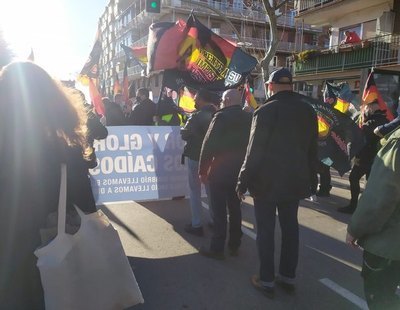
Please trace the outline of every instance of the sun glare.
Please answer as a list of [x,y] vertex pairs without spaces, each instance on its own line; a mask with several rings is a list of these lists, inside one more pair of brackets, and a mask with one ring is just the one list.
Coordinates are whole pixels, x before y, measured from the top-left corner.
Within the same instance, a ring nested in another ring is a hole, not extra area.
[[[18,59],[27,59],[32,47],[35,57],[35,62],[42,66],[52,74],[57,74],[59,67],[68,65],[68,57],[62,58],[61,55],[68,54],[69,44],[70,37],[68,33],[68,23],[67,18],[64,13],[64,0],[38,0],[34,1],[30,0],[16,1],[2,0],[0,14],[0,27],[6,40]],[[69,23],[74,22],[70,20]]]

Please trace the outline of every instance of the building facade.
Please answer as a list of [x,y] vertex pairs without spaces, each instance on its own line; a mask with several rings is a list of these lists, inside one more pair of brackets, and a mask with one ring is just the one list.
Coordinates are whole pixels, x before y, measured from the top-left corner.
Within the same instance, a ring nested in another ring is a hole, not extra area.
[[[369,71],[373,68],[380,70],[400,71],[400,0],[302,0],[295,3],[296,11],[296,20],[301,23],[309,24],[315,27],[322,27],[323,30],[320,37],[325,44],[319,45],[317,49],[304,51],[298,54],[293,63],[295,80],[299,82],[303,81],[317,88],[319,96],[324,81],[342,82],[347,81],[355,94],[361,94]],[[355,32],[360,39],[358,43],[344,44],[345,31]]]
[[[125,55],[119,44],[138,47],[147,45],[148,29],[151,23],[161,21],[175,21],[179,19],[186,20],[192,10],[198,19],[216,33],[226,39],[236,43],[258,59],[262,59],[270,43],[268,18],[265,12],[261,1],[253,0],[223,0],[215,1],[161,0],[161,10],[159,14],[145,12],[145,0],[110,0],[104,12],[99,21],[103,51],[100,61],[100,80],[105,82],[107,93],[111,95],[116,72],[121,80],[125,59]],[[290,55],[305,49],[314,49],[317,45],[317,40],[321,31],[296,22],[295,17],[296,11],[294,7],[294,1],[290,1],[287,5],[282,7],[278,13],[278,30],[279,44],[277,52],[270,64],[271,70],[275,67],[290,67]],[[149,77],[145,77],[142,68],[138,66],[133,66],[128,69],[129,80],[134,83],[134,87],[149,87],[153,92],[154,97],[158,96],[160,90],[162,78],[162,74],[154,74]],[[262,80],[261,73],[253,72],[255,87],[255,96],[261,99],[264,95],[264,86]],[[232,23],[230,25],[221,15],[228,19]]]

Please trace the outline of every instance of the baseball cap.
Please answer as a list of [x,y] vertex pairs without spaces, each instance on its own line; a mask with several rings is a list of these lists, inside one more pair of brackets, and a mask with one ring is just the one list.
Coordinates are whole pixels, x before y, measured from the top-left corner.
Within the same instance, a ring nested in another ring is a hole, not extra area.
[[282,67],[270,73],[269,78],[266,84],[270,83],[279,84],[292,84],[292,75],[288,69]]

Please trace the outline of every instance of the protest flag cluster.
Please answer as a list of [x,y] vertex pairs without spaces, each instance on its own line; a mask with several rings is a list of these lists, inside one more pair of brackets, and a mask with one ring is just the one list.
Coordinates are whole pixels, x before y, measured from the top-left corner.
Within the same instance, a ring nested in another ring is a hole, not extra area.
[[[150,26],[147,52],[148,64],[147,71],[170,70],[166,77],[177,76],[186,85],[195,89],[204,88],[215,91],[221,91],[241,85],[246,77],[255,67],[257,63],[256,59],[243,51],[237,46],[214,33],[204,25],[192,14],[191,14],[186,22],[180,20],[175,23],[167,22],[154,23]],[[177,90],[179,85],[169,85],[170,88]]]
[[303,99],[304,100],[313,107],[317,115],[318,121],[319,136],[318,143],[318,155],[320,160],[327,165],[336,169],[341,176],[351,169],[351,160],[361,149],[364,145],[364,139],[362,131],[352,119],[347,115],[338,111],[330,105],[326,103],[313,98],[304,96]]

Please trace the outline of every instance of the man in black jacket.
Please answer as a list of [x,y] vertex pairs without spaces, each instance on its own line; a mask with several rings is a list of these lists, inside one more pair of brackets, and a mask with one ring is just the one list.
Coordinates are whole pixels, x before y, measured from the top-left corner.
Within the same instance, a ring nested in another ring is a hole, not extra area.
[[132,111],[128,117],[128,125],[150,126],[154,125],[154,118],[156,114],[156,105],[153,101],[149,99],[149,90],[146,88],[141,88],[137,90],[135,105],[133,105]]
[[200,156],[199,175],[203,181],[209,181],[211,201],[211,206],[214,218],[214,226],[211,244],[209,249],[202,247],[199,253],[205,256],[218,259],[224,259],[224,248],[227,231],[227,207],[229,211],[229,236],[228,247],[232,256],[236,256],[241,242],[242,231],[241,230],[241,217],[240,200],[237,195],[235,189],[240,168],[243,162],[249,137],[252,115],[242,110],[241,103],[241,95],[238,90],[232,89],[224,92],[222,97],[221,110],[215,113],[204,139]]
[[299,241],[299,232],[297,215],[299,200],[310,196],[310,181],[316,174],[318,126],[316,114],[303,96],[292,91],[292,75],[287,69],[281,68],[271,73],[267,83],[268,91],[271,96],[266,103],[254,112],[252,125],[246,157],[240,172],[237,188],[238,195],[243,198],[243,194],[248,190],[254,198],[254,202],[257,231],[257,244],[260,260],[259,276],[255,275],[251,278],[253,285],[271,299],[274,295],[275,274],[274,265],[274,233],[276,209],[278,209],[279,218],[282,234],[282,242],[278,282],[287,292],[293,292],[298,259]]
[[[186,141],[182,157],[187,158],[189,187],[190,203],[192,219],[190,224],[185,225],[185,231],[191,234],[199,236],[203,236],[202,217],[201,190],[201,183],[198,172],[200,153],[204,137],[207,131],[212,118],[212,114],[217,110],[213,104],[214,96],[209,92],[201,88],[195,95],[195,105],[196,111],[192,113],[181,132],[181,136],[184,141]],[[208,184],[204,184],[208,197]]]
[[351,196],[350,202],[347,206],[338,208],[338,212],[352,214],[356,209],[360,192],[360,180],[365,174],[367,179],[368,179],[373,162],[378,151],[380,137],[374,134],[374,130],[378,127],[388,123],[385,111],[379,109],[379,106],[377,102],[373,102],[364,106],[363,109],[362,116],[361,129],[364,134],[366,144],[355,157],[352,169],[349,176]]

